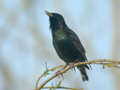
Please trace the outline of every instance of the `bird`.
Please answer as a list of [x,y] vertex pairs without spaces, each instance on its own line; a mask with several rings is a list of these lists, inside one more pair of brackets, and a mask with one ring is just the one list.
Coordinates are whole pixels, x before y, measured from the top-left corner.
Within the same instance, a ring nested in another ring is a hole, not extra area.
[[[52,42],[57,54],[58,54],[58,55],[66,64],[67,65],[72,64],[70,63],[83,62],[87,61],[86,53],[84,48],[80,40],[75,32],[68,27],[62,15],[58,13],[45,11],[46,15],[49,16],[50,28],[52,36]],[[86,65],[80,65],[76,67],[79,69],[79,70],[81,74],[82,78],[83,81],[87,81],[89,80],[86,69],[89,69],[89,66],[85,64]]]

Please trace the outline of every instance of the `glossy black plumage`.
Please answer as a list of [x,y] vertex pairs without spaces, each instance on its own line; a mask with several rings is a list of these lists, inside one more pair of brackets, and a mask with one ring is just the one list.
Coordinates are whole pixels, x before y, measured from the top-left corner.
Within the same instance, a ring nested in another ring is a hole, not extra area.
[[[69,29],[64,20],[63,16],[59,15],[61,14],[54,13],[50,13],[46,11],[46,13],[49,17],[50,22],[50,26],[52,34],[53,40],[53,45],[58,55],[61,59],[65,61],[66,64],[71,64],[69,63],[77,62],[82,61],[80,62],[87,61],[86,55],[85,54],[85,50],[80,41],[77,35],[70,29]],[[86,65],[81,65],[83,66],[79,66],[77,67],[80,71],[81,72],[83,81],[87,81],[88,79],[87,73],[85,68],[89,68],[88,69],[90,68]]]

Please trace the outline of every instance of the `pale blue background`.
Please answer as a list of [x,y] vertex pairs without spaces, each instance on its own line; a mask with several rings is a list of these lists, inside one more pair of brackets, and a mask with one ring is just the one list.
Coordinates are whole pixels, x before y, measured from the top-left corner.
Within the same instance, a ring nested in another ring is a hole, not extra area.
[[[77,33],[86,50],[87,56],[89,60],[96,59],[111,58],[112,50],[112,41],[113,25],[112,20],[113,16],[112,15],[113,11],[112,2],[108,0],[1,0],[0,3],[0,54],[0,82],[0,90],[32,90],[35,86],[36,81],[39,76],[45,69],[45,63],[47,62],[49,68],[58,65],[65,63],[61,60],[60,60],[55,51],[52,45],[52,41],[51,34],[49,27],[49,21],[48,16],[46,16],[44,11],[47,10],[51,12],[55,12],[59,13],[63,15],[67,24],[73,31]],[[79,71],[75,72],[71,71],[65,74],[65,79],[63,82],[64,86],[74,87],[79,88],[84,88],[84,90],[116,90],[114,84],[115,81],[113,76],[112,78],[111,69],[105,68],[104,70],[101,66],[97,65],[93,65],[92,70],[88,71],[89,79],[91,79],[87,82],[82,82],[81,77]],[[62,80],[62,78],[57,78],[56,81],[54,79],[53,84],[55,84],[58,80]]]

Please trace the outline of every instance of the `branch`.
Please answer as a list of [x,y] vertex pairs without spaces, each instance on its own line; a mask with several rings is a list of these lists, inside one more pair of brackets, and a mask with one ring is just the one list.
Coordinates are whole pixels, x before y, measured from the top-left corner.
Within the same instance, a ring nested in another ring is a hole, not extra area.
[[[59,89],[63,89],[74,90],[79,90],[75,88],[71,88],[62,86],[58,87],[54,86],[50,86],[48,87],[44,87],[41,89],[57,89],[55,88]],[[81,88],[81,90],[82,90],[82,89]]]
[[[56,69],[65,67],[67,65],[60,65],[56,67],[50,69],[46,69],[46,70],[38,79],[36,85],[35,90],[39,90],[45,88],[44,86],[50,81],[60,75],[62,75],[69,70],[77,66],[87,64],[100,64],[104,66],[106,66],[110,68],[111,67],[115,67],[120,68],[120,61],[116,60],[108,59],[95,59],[97,60],[93,60],[88,62],[81,62],[75,63],[73,67],[71,68],[72,67],[67,67],[59,71],[59,73],[56,73],[49,78],[45,81],[38,87],[38,84],[41,78],[46,75],[49,71],[55,71]],[[57,86],[56,88],[58,88]]]

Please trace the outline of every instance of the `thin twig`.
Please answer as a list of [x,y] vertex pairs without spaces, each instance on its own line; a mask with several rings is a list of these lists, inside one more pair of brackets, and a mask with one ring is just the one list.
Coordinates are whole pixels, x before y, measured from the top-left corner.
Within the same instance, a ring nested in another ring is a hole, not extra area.
[[41,75],[39,76],[41,77],[38,77],[35,88],[35,90],[37,90],[40,79],[46,75],[49,71],[54,71],[59,68],[66,66],[64,65],[60,65],[55,67],[54,67],[50,69],[46,69],[46,71]]
[[[41,89],[64,89],[73,90],[77,90],[79,89],[73,88],[72,88],[61,86],[60,87],[48,86],[49,87],[44,87]],[[81,90],[82,90],[82,89],[81,88]]]
[[[71,68],[72,67],[67,67],[59,71],[59,73],[56,73],[45,81],[38,87],[40,88],[37,88],[38,83],[41,78],[42,76],[43,78],[43,73],[38,80],[37,79],[36,90],[40,90],[40,89],[44,88],[45,85],[50,81],[58,76],[63,74],[69,70],[77,66],[84,64],[101,64],[105,66],[112,67],[119,67],[120,63],[120,61],[109,59],[95,59],[97,60],[93,60],[88,62],[81,62],[75,63],[73,67]],[[53,69],[53,71],[57,69],[55,68],[63,67],[66,65],[61,65],[56,67],[55,67],[51,69],[50,68],[51,72]]]

